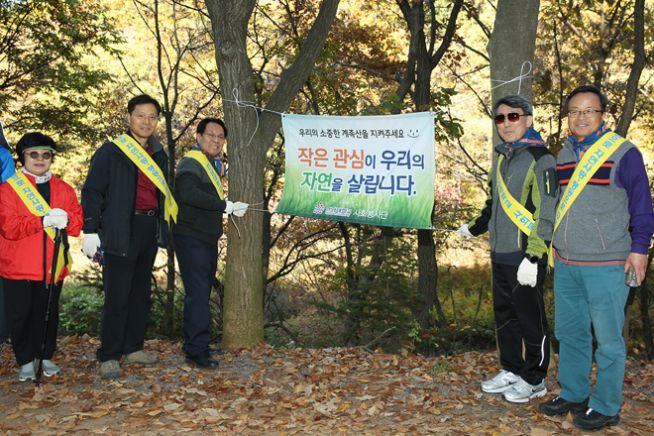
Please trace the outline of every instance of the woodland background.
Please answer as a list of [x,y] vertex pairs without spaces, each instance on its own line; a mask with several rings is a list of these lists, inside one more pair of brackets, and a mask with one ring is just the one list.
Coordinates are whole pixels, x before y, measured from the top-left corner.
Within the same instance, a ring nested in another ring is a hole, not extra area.
[[[483,204],[494,133],[490,113],[492,99],[517,92],[534,97],[535,125],[555,152],[568,132],[561,104],[566,93],[580,84],[595,83],[609,95],[608,123],[634,141],[643,152],[651,179],[654,148],[654,32],[652,28],[653,0],[434,1],[292,0],[195,1],[191,0],[59,0],[37,1],[0,0],[0,115],[12,144],[26,131],[40,130],[53,136],[63,149],[54,163],[55,172],[80,189],[91,154],[105,140],[125,130],[125,104],[131,96],[146,91],[164,106],[157,133],[175,162],[194,142],[195,123],[204,116],[225,117],[230,133],[225,157],[229,164],[229,197],[273,212],[283,186],[284,143],[278,114],[237,105],[235,99],[277,112],[341,115],[383,114],[430,110],[435,113],[437,168],[434,231],[374,227],[250,211],[239,223],[240,239],[231,223],[223,241],[213,300],[215,340],[226,348],[252,347],[264,342],[276,347],[300,348],[354,346],[391,352],[448,355],[469,350],[489,350],[495,347],[487,241],[485,237],[464,243],[447,231],[470,219]],[[102,301],[99,269],[77,254],[74,274],[66,283],[62,301],[61,335],[97,335]],[[149,338],[180,339],[183,287],[174,267],[174,252],[170,246],[159,258],[153,276],[153,306]],[[628,326],[629,352],[636,359],[654,359],[651,267],[645,282],[633,295]],[[547,282],[547,300],[552,314],[551,282]]]

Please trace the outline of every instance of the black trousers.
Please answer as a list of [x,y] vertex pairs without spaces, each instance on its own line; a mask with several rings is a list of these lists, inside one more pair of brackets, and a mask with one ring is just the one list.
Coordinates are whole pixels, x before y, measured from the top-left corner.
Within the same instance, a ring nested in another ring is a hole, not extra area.
[[10,330],[8,320],[6,315],[5,306],[4,292],[3,285],[3,280],[4,279],[0,278],[0,345],[4,343],[8,339],[10,335]]
[[19,365],[23,365],[32,361],[36,358],[51,359],[56,348],[56,342],[59,319],[59,299],[63,281],[54,286],[44,352],[41,356],[41,349],[48,297],[48,286],[42,281],[16,280],[4,279],[4,299],[11,335],[11,340],[16,359]]
[[156,229],[156,217],[136,215],[132,218],[129,250],[126,257],[104,253],[103,281],[105,298],[102,314],[102,319],[100,335],[101,345],[97,352],[98,361],[117,360],[123,355],[143,349],[145,333],[151,302],[151,274],[157,252]]
[[211,319],[209,300],[217,268],[217,243],[212,244],[188,235],[175,234],[174,238],[176,253],[185,290],[184,307],[184,319],[183,328],[184,340],[183,351],[189,356],[198,356],[207,352],[210,338],[209,330]]
[[496,325],[496,332],[500,355],[500,361],[502,368],[520,376],[530,384],[537,384],[545,378],[549,364],[550,350],[548,325],[544,305],[543,295],[546,270],[546,263],[538,265],[537,287],[521,286],[517,281],[517,266],[492,263],[494,313]]

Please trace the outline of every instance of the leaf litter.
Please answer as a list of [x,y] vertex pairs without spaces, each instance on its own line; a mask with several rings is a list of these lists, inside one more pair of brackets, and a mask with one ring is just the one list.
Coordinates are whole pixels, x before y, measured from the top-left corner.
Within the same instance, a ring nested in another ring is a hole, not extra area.
[[[215,371],[203,371],[185,364],[179,343],[157,340],[146,342],[146,350],[160,353],[161,361],[153,366],[128,365],[122,367],[122,378],[110,381],[100,380],[94,354],[98,344],[97,337],[62,337],[54,359],[62,368],[62,374],[44,380],[40,387],[17,381],[17,369],[10,347],[5,345],[1,351],[0,383],[0,433],[9,435],[46,434],[231,434],[387,434],[518,435],[583,434],[571,423],[571,417],[547,417],[537,412],[537,400],[520,406],[508,403],[499,395],[481,394],[478,383],[498,371],[495,352],[469,352],[447,357],[425,357],[411,354],[391,355],[379,351],[371,353],[361,348],[297,349],[277,349],[269,346],[229,351],[219,358],[221,367]],[[627,365],[620,425],[604,430],[604,434],[648,435],[654,433],[654,363],[629,359]],[[548,377],[548,389],[553,396],[558,391],[554,369]]]

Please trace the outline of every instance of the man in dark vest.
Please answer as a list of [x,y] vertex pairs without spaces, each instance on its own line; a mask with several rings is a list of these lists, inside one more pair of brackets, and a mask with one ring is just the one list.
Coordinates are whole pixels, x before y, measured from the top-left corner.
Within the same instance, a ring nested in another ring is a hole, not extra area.
[[216,273],[218,252],[217,243],[223,232],[223,214],[232,214],[237,217],[243,217],[249,205],[241,202],[233,202],[226,199],[223,192],[222,181],[226,174],[222,152],[228,132],[223,121],[216,118],[205,118],[199,122],[196,132],[196,142],[188,153],[181,160],[177,168],[175,182],[175,195],[179,205],[178,221],[174,227],[174,241],[185,292],[183,333],[184,337],[183,349],[187,362],[206,369],[218,368],[218,362],[211,357],[209,350],[210,328],[210,304],[209,300]]

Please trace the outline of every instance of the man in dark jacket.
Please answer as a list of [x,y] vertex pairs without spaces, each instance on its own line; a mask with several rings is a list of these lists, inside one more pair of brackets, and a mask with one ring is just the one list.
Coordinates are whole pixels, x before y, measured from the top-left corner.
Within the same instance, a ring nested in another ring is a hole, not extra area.
[[[124,363],[152,364],[158,361],[158,356],[143,351],[145,331],[150,308],[151,274],[158,246],[165,247],[168,214],[174,203],[165,182],[168,160],[162,146],[153,135],[161,109],[159,103],[150,96],[140,95],[131,99],[127,105],[129,130],[115,140],[106,142],[94,153],[82,192],[82,203],[84,214],[84,232],[83,251],[90,258],[101,259],[103,266],[103,278],[105,301],[102,314],[101,333],[101,345],[97,352],[102,378],[114,378],[120,375],[119,360],[125,355]],[[133,161],[134,156],[138,156],[138,162]]]
[[490,176],[490,195],[481,214],[470,223],[462,225],[458,232],[461,236],[470,237],[489,231],[490,235],[493,287],[493,299],[497,338],[500,354],[501,372],[480,384],[482,391],[489,393],[501,393],[508,402],[523,403],[546,394],[545,380],[549,362],[549,335],[543,300],[544,283],[547,259],[547,247],[552,235],[557,188],[555,173],[555,159],[545,146],[541,136],[533,129],[532,104],[522,96],[514,95],[499,99],[494,106],[494,120],[503,143],[496,147],[495,161]]
[[175,195],[179,203],[179,213],[177,222],[174,228],[174,241],[185,292],[184,309],[184,344],[183,349],[189,362],[201,368],[214,369],[219,365],[209,354],[209,344],[210,310],[209,299],[217,267],[217,242],[223,232],[223,213],[232,214],[241,218],[246,212],[248,204],[239,202],[232,202],[224,198],[221,178],[225,176],[225,166],[220,158],[227,134],[224,122],[216,118],[205,118],[197,125],[196,142],[192,149],[179,163],[176,174]]

